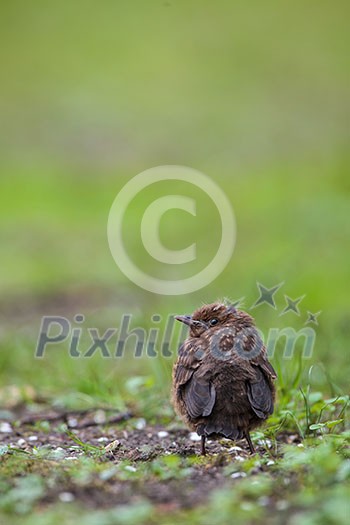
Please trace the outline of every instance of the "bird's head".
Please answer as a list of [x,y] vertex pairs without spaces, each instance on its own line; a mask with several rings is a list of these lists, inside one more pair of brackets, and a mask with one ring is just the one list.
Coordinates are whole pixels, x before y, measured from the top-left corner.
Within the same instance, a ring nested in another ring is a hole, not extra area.
[[253,326],[254,323],[252,317],[247,314],[247,313],[237,309],[232,304],[216,303],[201,306],[191,315],[183,315],[177,316],[174,318],[190,327],[190,336],[195,337],[199,337],[203,334],[209,335],[217,330],[225,327],[240,326],[244,327]]

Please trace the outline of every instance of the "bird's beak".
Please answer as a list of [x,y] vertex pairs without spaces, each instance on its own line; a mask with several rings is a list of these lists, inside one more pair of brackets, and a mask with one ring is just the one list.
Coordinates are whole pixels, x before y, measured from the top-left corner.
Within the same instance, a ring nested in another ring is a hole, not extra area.
[[190,315],[178,315],[180,316],[175,316],[175,319],[189,326],[193,323],[192,318]]

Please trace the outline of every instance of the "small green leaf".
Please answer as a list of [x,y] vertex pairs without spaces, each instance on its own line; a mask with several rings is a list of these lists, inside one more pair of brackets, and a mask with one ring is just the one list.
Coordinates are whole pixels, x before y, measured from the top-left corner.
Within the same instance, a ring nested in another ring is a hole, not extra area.
[[324,423],[316,423],[318,424],[313,424],[309,426],[309,429],[312,430],[317,430],[325,427],[327,425]]
[[343,422],[343,419],[337,419],[339,420],[335,420],[326,422],[326,424],[327,428],[331,428],[330,429],[339,424]]
[[309,395],[308,400],[311,405],[320,401],[323,399],[323,394],[320,392],[311,392]]

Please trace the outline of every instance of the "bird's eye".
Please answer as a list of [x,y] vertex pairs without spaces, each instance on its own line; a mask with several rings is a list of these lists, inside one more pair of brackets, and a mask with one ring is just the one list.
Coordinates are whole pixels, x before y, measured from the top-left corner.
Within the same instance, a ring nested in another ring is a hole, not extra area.
[[218,319],[216,318],[212,318],[214,319],[211,319],[209,323],[211,327],[212,326],[213,326],[217,324],[218,323]]

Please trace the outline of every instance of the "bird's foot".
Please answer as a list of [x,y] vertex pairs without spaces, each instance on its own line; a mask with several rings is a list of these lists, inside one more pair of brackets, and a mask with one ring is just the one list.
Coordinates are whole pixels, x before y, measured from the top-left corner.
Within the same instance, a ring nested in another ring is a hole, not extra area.
[[201,455],[204,456],[206,455],[206,450],[205,443],[206,437],[207,436],[203,435],[201,437]]
[[248,430],[245,434],[245,437],[247,441],[249,448],[251,454],[255,454],[256,452],[255,448],[251,440],[251,438]]

